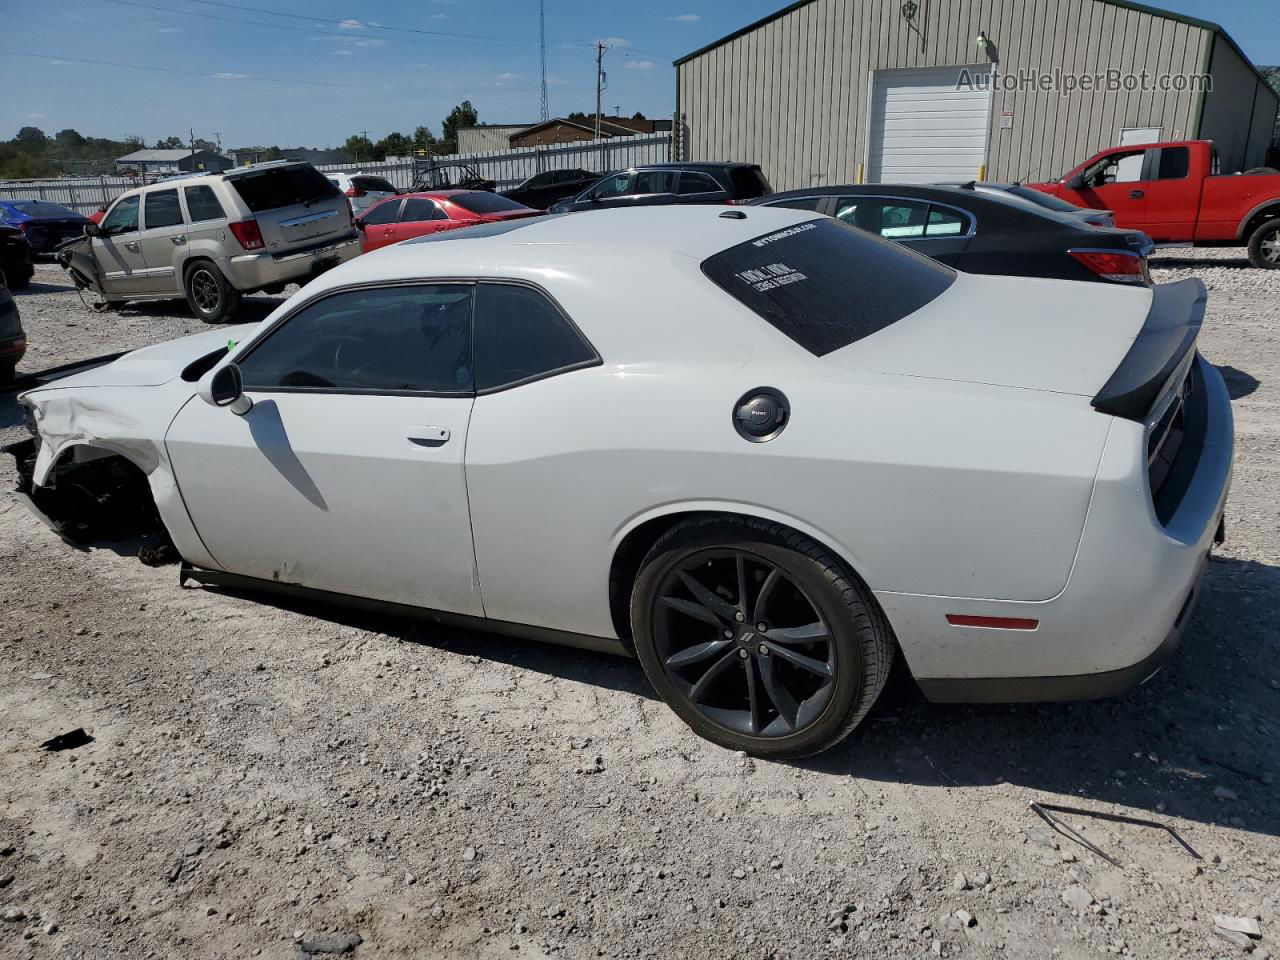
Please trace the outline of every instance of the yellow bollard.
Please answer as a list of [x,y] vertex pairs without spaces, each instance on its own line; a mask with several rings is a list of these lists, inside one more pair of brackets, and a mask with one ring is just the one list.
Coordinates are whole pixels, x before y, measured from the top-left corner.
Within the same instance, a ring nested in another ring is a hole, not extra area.
[[864,184],[864,163],[858,163],[856,167],[856,173],[855,184]]
[[986,180],[987,172],[987,165],[985,164],[980,165],[977,180],[981,182]]

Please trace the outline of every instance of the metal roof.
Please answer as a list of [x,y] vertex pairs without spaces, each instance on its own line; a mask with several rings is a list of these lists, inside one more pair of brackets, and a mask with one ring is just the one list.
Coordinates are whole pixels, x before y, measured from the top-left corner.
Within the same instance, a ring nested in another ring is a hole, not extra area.
[[149,149],[136,151],[125,156],[118,158],[116,162],[174,161],[183,159],[195,155],[205,154],[218,155],[211,151],[202,149],[193,151],[187,148],[180,149]]

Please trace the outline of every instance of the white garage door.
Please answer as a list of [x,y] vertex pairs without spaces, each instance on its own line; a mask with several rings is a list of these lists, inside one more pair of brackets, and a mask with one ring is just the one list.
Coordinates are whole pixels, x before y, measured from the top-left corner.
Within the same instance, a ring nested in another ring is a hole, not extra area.
[[[980,88],[979,79],[985,84],[990,67],[942,67],[938,68],[877,71],[874,77],[870,118],[867,181],[874,183],[933,183],[941,181],[965,181],[977,178],[986,159],[991,94],[989,88]],[[976,83],[956,89],[966,69]]]

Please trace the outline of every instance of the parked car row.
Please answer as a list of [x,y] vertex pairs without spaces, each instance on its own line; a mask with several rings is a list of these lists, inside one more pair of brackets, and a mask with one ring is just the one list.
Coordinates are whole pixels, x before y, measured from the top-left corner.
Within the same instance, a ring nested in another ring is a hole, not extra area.
[[33,254],[40,255],[53,254],[64,241],[82,236],[89,220],[69,208],[45,200],[0,200],[0,222],[22,232]]

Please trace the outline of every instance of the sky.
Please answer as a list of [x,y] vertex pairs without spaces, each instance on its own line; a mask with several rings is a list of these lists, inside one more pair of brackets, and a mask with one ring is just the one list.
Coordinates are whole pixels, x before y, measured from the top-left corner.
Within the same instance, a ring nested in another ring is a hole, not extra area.
[[[372,139],[425,124],[436,132],[452,106],[467,98],[484,122],[536,122],[540,104],[537,0],[49,0],[0,0],[0,138],[7,139],[28,124],[52,133],[70,126],[85,135],[119,138],[138,134],[149,144],[167,136],[217,138],[224,145],[338,146],[350,135],[366,131]],[[606,42],[604,112],[668,117],[674,109],[674,71],[671,61],[782,7],[787,0],[546,0],[548,94],[552,115],[594,111],[594,43]],[[1280,30],[1273,0],[1156,0],[1155,6],[1221,23],[1257,64],[1280,64]]]

